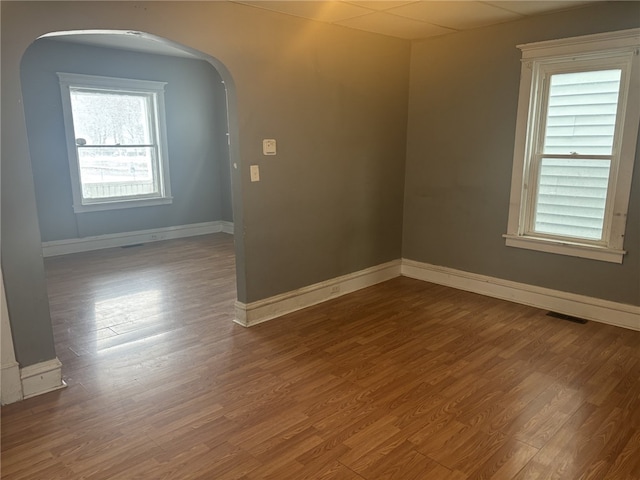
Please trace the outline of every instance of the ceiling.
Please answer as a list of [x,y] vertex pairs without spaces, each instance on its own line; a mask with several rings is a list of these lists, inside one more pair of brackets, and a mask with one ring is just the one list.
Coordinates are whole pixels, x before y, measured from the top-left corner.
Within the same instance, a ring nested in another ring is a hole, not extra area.
[[510,1],[473,1],[455,0],[443,1],[421,0],[335,0],[313,1],[286,0],[282,1],[259,0],[249,1],[237,0],[235,3],[318,21],[410,40],[420,39],[517,20],[529,16],[580,7],[598,0]]
[[[232,0],[237,4],[335,25],[411,40],[421,39],[520,19],[530,16],[581,7],[599,0],[557,0],[477,1],[455,0],[444,1],[418,0],[285,0],[278,1],[262,0],[252,1]],[[52,33],[45,36],[56,40],[159,54],[188,57],[193,57],[198,55],[136,32],[125,32],[121,35],[115,35],[106,31],[76,31],[72,36],[65,33]]]

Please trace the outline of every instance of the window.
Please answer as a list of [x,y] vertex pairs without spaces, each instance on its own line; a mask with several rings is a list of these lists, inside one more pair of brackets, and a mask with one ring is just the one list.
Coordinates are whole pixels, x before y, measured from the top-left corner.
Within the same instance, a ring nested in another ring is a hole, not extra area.
[[505,237],[508,246],[621,263],[624,255],[624,234],[640,115],[640,84],[638,58],[640,43],[640,29],[517,46],[523,53],[508,228]]
[[164,119],[164,83],[157,82],[62,73],[58,73],[61,89],[72,185],[73,205],[75,213],[121,208],[146,206],[171,203],[167,157],[166,130]]

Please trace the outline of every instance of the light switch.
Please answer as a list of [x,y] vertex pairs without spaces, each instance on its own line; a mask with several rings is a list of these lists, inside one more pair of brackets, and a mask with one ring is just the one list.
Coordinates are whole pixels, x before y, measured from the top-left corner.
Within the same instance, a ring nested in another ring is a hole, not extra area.
[[250,168],[250,172],[251,182],[256,182],[260,181],[259,166],[257,165],[251,165]]
[[276,140],[274,139],[264,139],[263,142],[263,155],[276,155]]

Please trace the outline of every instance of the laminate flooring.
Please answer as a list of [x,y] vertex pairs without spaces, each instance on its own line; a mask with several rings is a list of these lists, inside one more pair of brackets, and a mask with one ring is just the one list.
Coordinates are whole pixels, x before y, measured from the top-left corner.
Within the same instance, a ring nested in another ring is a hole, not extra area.
[[640,333],[593,322],[580,324],[547,316],[545,311],[401,277],[247,329],[233,323],[235,277],[232,238],[225,233],[45,259],[55,341],[68,388],[2,407],[2,478],[6,480],[143,479],[334,480],[609,479],[640,479]]

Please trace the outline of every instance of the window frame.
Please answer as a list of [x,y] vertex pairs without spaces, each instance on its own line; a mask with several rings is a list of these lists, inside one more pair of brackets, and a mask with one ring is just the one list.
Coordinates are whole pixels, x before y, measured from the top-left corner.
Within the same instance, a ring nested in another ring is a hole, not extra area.
[[[624,237],[640,116],[640,74],[639,69],[640,29],[627,30],[519,45],[522,55],[521,73],[507,234],[503,235],[507,246],[617,263],[622,263],[624,255]],[[620,89],[616,126],[605,209],[602,239],[595,241],[573,237],[538,233],[534,229],[537,183],[542,156],[536,163],[533,156],[541,154],[548,97],[548,91],[543,91],[546,83],[543,76],[548,73],[602,70],[613,65],[617,68],[623,67]]]
[[[75,213],[84,213],[116,209],[172,204],[172,200],[170,183],[164,94],[166,82],[80,74],[57,72],[61,91],[62,105],[73,200],[73,209]],[[93,199],[84,199],[83,194],[71,102],[71,90],[75,88],[116,93],[139,94],[149,98],[151,107],[148,119],[153,131],[151,135],[157,156],[155,163],[152,167],[158,177],[158,193]]]

